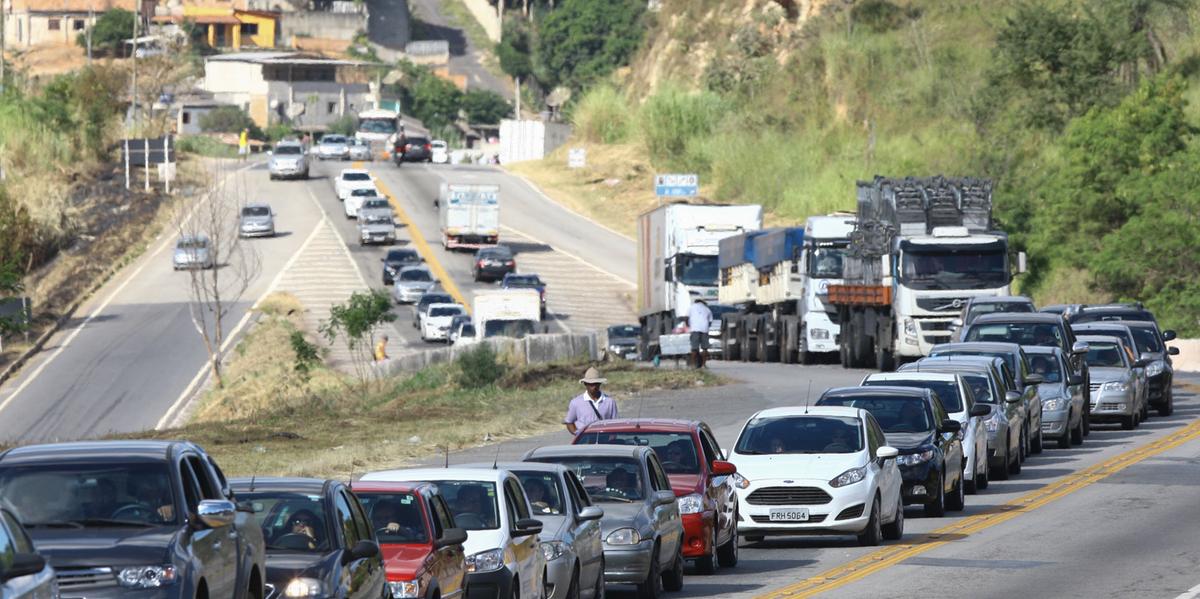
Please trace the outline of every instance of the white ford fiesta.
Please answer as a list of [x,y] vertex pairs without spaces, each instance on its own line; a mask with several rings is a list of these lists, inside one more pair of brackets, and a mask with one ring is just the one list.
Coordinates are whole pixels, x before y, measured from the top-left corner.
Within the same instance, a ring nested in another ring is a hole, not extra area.
[[882,429],[868,412],[857,407],[778,407],[758,412],[747,421],[729,458],[738,468],[733,478],[739,501],[738,533],[749,541],[757,541],[769,535],[821,534],[836,535],[856,535],[861,545],[879,545],[882,539],[897,540],[903,535],[904,518],[901,491],[901,476],[896,461],[897,449],[886,445]]

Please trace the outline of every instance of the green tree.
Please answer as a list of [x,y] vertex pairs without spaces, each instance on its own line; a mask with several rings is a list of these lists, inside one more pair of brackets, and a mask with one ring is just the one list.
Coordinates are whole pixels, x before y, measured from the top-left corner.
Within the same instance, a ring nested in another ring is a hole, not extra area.
[[626,64],[641,43],[645,28],[641,21],[645,8],[645,2],[641,0],[564,0],[560,6],[546,15],[541,24],[537,39],[538,56],[545,72],[544,84],[548,88],[564,85],[578,89],[608,74],[617,68]]
[[[121,51],[124,41],[133,37],[135,16],[133,12],[124,9],[116,8],[104,12],[97,20],[92,29],[92,48],[102,50],[115,54]],[[86,47],[87,43],[86,34],[82,33],[77,36],[77,44],[82,47]]]
[[511,118],[513,111],[512,106],[500,95],[489,90],[471,90],[462,96],[461,108],[466,114],[468,122],[475,124],[498,124],[502,118]]
[[319,332],[332,343],[340,338],[345,342],[351,353],[355,373],[364,392],[372,374],[370,366],[375,332],[383,325],[396,319],[396,315],[391,312],[391,301],[387,293],[377,290],[366,292],[354,292],[346,303],[331,306],[330,317],[319,326]]
[[199,120],[200,129],[207,132],[228,133],[239,133],[245,128],[250,130],[250,135],[255,138],[260,139],[264,136],[261,130],[245,111],[235,106],[220,106],[201,116]]
[[425,67],[415,67],[410,71],[411,75],[405,89],[407,98],[405,103],[412,115],[419,119],[430,129],[438,128],[454,123],[457,119],[463,94],[454,84],[436,75]]
[[502,70],[507,74],[524,80],[533,73],[533,47],[530,28],[524,20],[507,19],[504,24],[501,40],[496,46],[496,53]]

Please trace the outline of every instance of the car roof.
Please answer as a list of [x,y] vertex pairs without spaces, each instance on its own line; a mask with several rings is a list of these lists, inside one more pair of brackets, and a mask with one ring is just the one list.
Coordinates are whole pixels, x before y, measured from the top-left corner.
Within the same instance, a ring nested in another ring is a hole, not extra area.
[[87,441],[30,445],[12,448],[0,454],[0,462],[6,465],[18,464],[24,462],[35,462],[39,463],[47,461],[63,462],[104,461],[164,461],[186,448],[200,452],[199,447],[187,441],[115,440],[112,441]]
[[363,475],[360,480],[364,482],[375,482],[379,481],[396,482],[472,481],[493,482],[498,483],[503,482],[510,473],[506,470],[483,468],[473,468],[461,466],[446,468],[423,468],[399,469],[370,472]]
[[[973,350],[983,352],[997,352],[1018,353],[1022,350],[1022,346],[1016,343],[1006,342],[987,341],[985,342],[961,342],[938,344],[931,349],[931,353],[941,351],[969,351]],[[980,323],[978,318],[973,324]]]
[[876,397],[880,396],[911,397],[924,398],[932,392],[923,388],[899,386],[882,386],[851,386],[830,388],[823,393],[821,398],[830,397],[845,397],[868,396]]
[[642,446],[616,445],[603,444],[587,444],[583,445],[569,445],[547,446],[536,448],[526,453],[523,460],[557,457],[587,457],[591,456],[610,457],[622,457],[641,458],[646,452],[653,451],[650,447]]
[[1073,330],[1078,331],[1085,331],[1108,328],[1125,329],[1130,329],[1126,321],[1093,321],[1084,323],[1074,323],[1070,325]]
[[1108,335],[1082,335],[1077,338],[1081,341],[1089,343],[1095,342],[1108,343],[1112,343],[1123,346],[1126,341],[1119,337]]
[[465,311],[465,308],[462,304],[454,303],[432,303],[427,306],[431,310],[437,308],[454,307]]
[[429,267],[423,264],[418,265],[411,265],[401,268],[399,272],[403,273],[402,272],[414,270],[419,270],[430,271]]
[[1045,312],[1031,312],[1027,313],[1017,312],[1005,312],[1003,313],[993,313],[980,316],[974,320],[970,326],[974,326],[979,324],[1000,323],[1050,323],[1059,324],[1063,322],[1062,315]]
[[849,406],[790,406],[764,409],[754,414],[751,419],[762,418],[790,417],[801,416],[819,416],[852,417],[863,419],[863,409]]
[[1062,349],[1056,346],[1023,346],[1024,351],[1028,354],[1058,354],[1065,355]]
[[556,463],[534,462],[499,462],[495,464],[489,463],[472,463],[463,465],[461,467],[490,469],[494,467],[511,472],[526,471],[530,471],[554,473],[561,475],[570,470],[569,468],[561,464]]
[[246,493],[251,492],[290,492],[316,494],[323,493],[328,485],[337,483],[331,480],[311,478],[291,477],[237,477],[229,480],[230,487],[236,492]]
[[371,171],[364,169],[359,169],[350,168],[346,169],[343,169],[338,176],[342,176],[348,174],[364,174],[369,175]]
[[[945,355],[943,356],[928,356],[910,364],[918,366],[925,364],[932,365],[944,363],[947,364],[957,364],[976,365],[989,368],[1003,366],[1007,366],[1007,362],[1002,358],[998,356],[986,355]],[[911,365],[907,364],[903,367],[908,367]]]
[[[1157,323],[1150,321],[1141,321],[1123,320],[1121,321],[1103,321],[1106,322],[1118,322],[1123,325],[1133,328],[1142,328],[1159,329]],[[1089,325],[1094,323],[1085,323]],[[1101,324],[1100,322],[1095,324]]]
[[922,381],[957,382],[957,375],[953,373],[921,372],[916,371],[904,371],[900,372],[871,373],[864,378],[864,382],[869,381],[909,380]]
[[357,493],[368,492],[384,492],[411,493],[415,494],[425,490],[432,490],[436,487],[429,483],[418,481],[391,482],[389,481],[361,481],[354,481],[350,484],[351,490]]
[[404,254],[405,255],[415,255],[419,256],[419,252],[414,248],[406,247],[400,248],[392,248],[388,250],[387,254],[388,256]]
[[617,419],[597,421],[586,426],[582,432],[624,432],[642,430],[649,432],[689,432],[700,427],[702,423],[696,420],[649,418],[631,418],[629,419]]
[[1033,302],[1031,298],[1024,296],[977,296],[970,299],[971,305],[986,303],[1027,303],[1032,305]]

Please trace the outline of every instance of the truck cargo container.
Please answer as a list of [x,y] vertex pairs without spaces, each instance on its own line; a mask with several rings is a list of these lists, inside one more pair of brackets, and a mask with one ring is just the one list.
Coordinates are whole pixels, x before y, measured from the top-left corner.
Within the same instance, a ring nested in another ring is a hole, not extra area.
[[445,249],[467,248],[474,249],[496,245],[499,241],[499,220],[500,198],[498,185],[466,184],[452,184],[442,183],[439,190],[438,206],[442,243]]

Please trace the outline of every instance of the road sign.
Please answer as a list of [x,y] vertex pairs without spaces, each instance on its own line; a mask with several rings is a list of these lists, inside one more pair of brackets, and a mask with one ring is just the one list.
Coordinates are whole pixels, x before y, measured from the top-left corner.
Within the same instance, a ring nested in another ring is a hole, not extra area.
[[586,149],[582,148],[573,148],[569,150],[568,167],[573,169],[580,168],[584,168],[586,165]]
[[694,197],[698,195],[699,182],[697,174],[661,174],[655,176],[655,191],[657,196],[664,197]]

